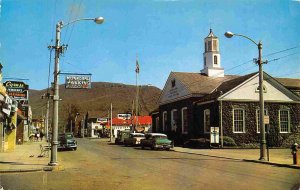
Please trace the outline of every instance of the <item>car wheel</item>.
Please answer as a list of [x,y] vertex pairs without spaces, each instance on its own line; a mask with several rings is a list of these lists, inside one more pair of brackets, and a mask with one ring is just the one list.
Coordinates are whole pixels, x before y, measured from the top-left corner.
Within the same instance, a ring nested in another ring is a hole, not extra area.
[[165,149],[168,151],[170,151],[170,148]]
[[143,146],[140,147],[143,149],[145,149],[145,147]]

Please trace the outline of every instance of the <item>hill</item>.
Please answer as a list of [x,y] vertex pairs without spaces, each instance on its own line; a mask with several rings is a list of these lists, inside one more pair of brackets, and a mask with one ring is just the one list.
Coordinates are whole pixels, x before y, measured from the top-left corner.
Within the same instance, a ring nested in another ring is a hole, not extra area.
[[[120,113],[131,113],[132,107],[132,102],[135,98],[136,94],[136,87],[133,85],[128,85],[116,83],[96,82],[92,82],[92,89],[65,89],[64,85],[60,85],[60,98],[62,99],[59,104],[59,122],[61,126],[67,123],[67,119],[70,111],[74,109],[82,116],[88,111],[99,114],[102,117],[106,117],[110,108],[110,103],[114,104],[113,105],[113,117]],[[139,99],[140,115],[147,115],[153,110],[157,107],[157,102],[161,91],[159,88],[151,86],[141,86],[140,88]],[[33,118],[41,118],[46,112],[46,100],[40,97],[47,92],[47,88],[43,90],[29,90],[29,102],[32,108]],[[52,114],[52,101],[50,101],[50,119]]]

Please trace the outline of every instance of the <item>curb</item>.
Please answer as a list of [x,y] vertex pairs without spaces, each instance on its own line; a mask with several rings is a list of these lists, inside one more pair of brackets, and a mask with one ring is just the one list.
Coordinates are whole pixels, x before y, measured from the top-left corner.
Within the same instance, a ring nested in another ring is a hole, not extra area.
[[271,165],[281,167],[285,167],[295,169],[300,169],[300,166],[298,165],[283,164],[271,162],[261,161],[257,160],[243,159],[233,158],[218,156],[203,154],[199,153],[187,152],[175,150],[173,151],[181,153],[192,154],[206,156],[210,157],[226,159],[237,160],[248,162],[258,163],[263,164]]
[[278,163],[270,162],[255,160],[243,159],[243,161],[248,162],[258,163],[263,164],[271,165],[281,167],[285,167],[295,169],[300,169],[300,166],[298,165],[282,164]]
[[0,170],[0,173],[18,173],[33,172],[49,171],[63,171],[65,170],[64,166],[60,165],[61,166],[49,166],[37,169],[12,169],[4,170]]
[[43,171],[42,167],[41,169],[16,169],[4,170],[0,170],[0,173],[18,173],[23,172],[21,173],[30,172],[36,172]]

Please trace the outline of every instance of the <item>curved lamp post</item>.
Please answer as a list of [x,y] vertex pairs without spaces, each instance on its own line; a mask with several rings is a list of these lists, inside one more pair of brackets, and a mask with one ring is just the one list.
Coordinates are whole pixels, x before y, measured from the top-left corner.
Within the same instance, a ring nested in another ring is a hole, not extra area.
[[245,38],[249,40],[253,43],[258,47],[258,58],[257,63],[259,66],[259,93],[260,111],[260,132],[261,136],[260,149],[260,156],[259,160],[266,160],[266,140],[265,133],[264,114],[264,107],[263,88],[263,72],[262,63],[263,65],[262,56],[262,44],[260,40],[259,43],[256,42],[252,39],[246,36],[240,34],[236,34],[229,31],[227,31],[224,35],[228,38],[230,38],[234,36],[239,36]]
[[54,78],[54,84],[53,89],[54,87],[53,104],[53,123],[51,151],[51,157],[49,165],[53,166],[58,165],[57,160],[57,156],[58,136],[58,115],[59,95],[59,58],[61,53],[63,53],[64,48],[65,47],[60,45],[61,29],[64,27],[79,21],[88,20],[92,20],[96,23],[98,24],[102,24],[104,22],[104,18],[102,17],[98,17],[94,18],[83,18],[77,19],[68,23],[64,25],[62,21],[59,21],[56,25],[56,37],[55,46],[50,47],[55,49],[55,57]]

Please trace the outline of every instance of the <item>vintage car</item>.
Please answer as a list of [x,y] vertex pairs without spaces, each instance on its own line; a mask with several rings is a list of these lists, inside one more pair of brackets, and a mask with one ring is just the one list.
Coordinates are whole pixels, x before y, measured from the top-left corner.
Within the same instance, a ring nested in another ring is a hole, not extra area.
[[68,149],[77,150],[77,142],[74,138],[73,133],[62,133],[64,134],[59,134],[58,141],[59,141],[58,145],[58,149]]
[[147,133],[149,134],[145,134],[145,139],[142,139],[141,142],[141,146],[143,150],[146,147],[148,147],[154,150],[155,149],[160,149],[169,150],[174,147],[173,142],[167,138],[167,135],[159,133]]
[[128,138],[125,138],[124,141],[124,145],[127,146],[132,146],[139,145],[142,138],[143,140],[145,137],[146,136],[142,133],[130,133]]
[[124,143],[124,139],[129,137],[129,135],[131,132],[127,130],[123,131],[118,131],[117,134],[117,138],[115,140],[115,144],[123,144]]

